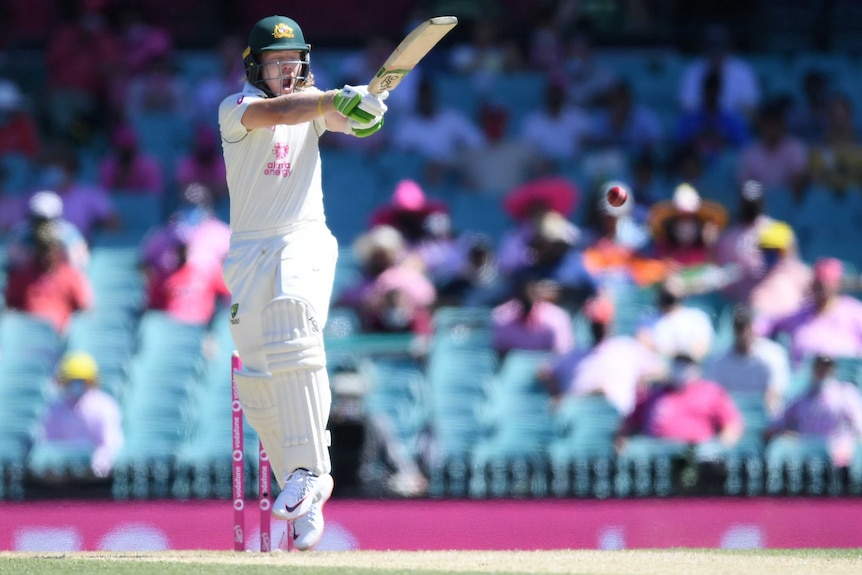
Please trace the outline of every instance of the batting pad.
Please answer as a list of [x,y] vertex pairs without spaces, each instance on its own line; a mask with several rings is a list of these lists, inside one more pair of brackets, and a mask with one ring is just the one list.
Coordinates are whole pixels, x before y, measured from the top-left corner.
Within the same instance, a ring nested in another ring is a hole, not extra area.
[[275,472],[280,484],[291,471],[301,467],[318,474],[329,473],[331,468],[328,448],[330,441],[326,427],[330,411],[331,399],[322,335],[312,310],[305,302],[290,298],[277,298],[264,308],[262,318],[264,349],[272,379],[272,396],[269,404],[277,407],[279,437],[275,445],[280,447],[281,463]]

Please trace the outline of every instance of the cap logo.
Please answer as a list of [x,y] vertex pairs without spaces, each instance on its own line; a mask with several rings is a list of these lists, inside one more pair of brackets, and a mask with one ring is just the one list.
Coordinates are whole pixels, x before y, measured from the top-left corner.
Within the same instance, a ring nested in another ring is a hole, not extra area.
[[273,37],[277,39],[282,38],[294,38],[294,30],[289,26],[285,23],[279,23],[275,25],[273,32]]

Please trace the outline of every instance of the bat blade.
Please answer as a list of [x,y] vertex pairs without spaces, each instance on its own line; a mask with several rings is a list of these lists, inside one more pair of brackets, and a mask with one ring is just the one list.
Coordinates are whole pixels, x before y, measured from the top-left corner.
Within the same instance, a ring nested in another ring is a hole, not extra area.
[[368,86],[369,92],[379,94],[384,91],[394,89],[401,81],[443,37],[457,25],[458,21],[456,16],[440,16],[425,21],[410,32],[401,42],[383,64]]

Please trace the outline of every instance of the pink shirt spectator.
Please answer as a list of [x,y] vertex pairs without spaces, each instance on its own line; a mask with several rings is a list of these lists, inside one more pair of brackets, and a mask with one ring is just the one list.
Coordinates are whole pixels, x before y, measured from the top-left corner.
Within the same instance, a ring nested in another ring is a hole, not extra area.
[[226,168],[222,157],[219,155],[211,162],[206,164],[199,162],[195,157],[186,157],[181,159],[178,163],[176,176],[178,185],[182,187],[195,182],[201,183],[209,187],[214,190],[220,190],[225,187],[226,175]]
[[749,304],[760,319],[775,319],[790,314],[802,306],[811,286],[812,272],[808,266],[796,258],[790,257],[781,261],[753,287],[750,293]]
[[205,325],[212,319],[218,299],[230,295],[220,271],[212,268],[199,268],[191,264],[187,264],[169,275],[154,274],[148,289],[149,297],[148,308],[162,310],[178,321],[192,324]]
[[142,155],[136,155],[129,166],[124,168],[120,164],[120,160],[115,156],[108,157],[101,163],[99,171],[99,183],[101,187],[113,191],[124,191],[141,192],[153,195],[160,195],[164,192],[161,164],[154,158]]
[[756,180],[762,183],[766,188],[787,187],[792,184],[793,179],[806,172],[808,163],[808,157],[806,147],[802,141],[793,137],[786,137],[776,149],[768,149],[760,142],[754,143],[742,151],[739,161],[737,173],[737,181],[741,183],[747,180]]
[[84,15],[81,21],[62,26],[59,30],[53,31],[45,56],[47,68],[53,71],[46,77],[52,88],[75,88],[97,97],[104,96],[107,88],[106,79],[110,69],[114,66],[120,53],[120,46],[114,34],[105,27],[94,30],[87,30],[84,23],[96,21],[89,15]]
[[577,350],[558,358],[551,367],[554,379],[562,384],[566,392],[575,395],[585,395],[599,392],[603,393],[611,404],[622,414],[627,415],[634,409],[638,387],[646,378],[660,373],[663,368],[662,360],[634,338],[627,336],[617,336],[606,339],[586,353]]
[[535,303],[529,313],[523,318],[523,305],[518,300],[511,300],[494,308],[492,315],[493,345],[498,352],[505,353],[513,349],[544,351],[552,351],[559,354],[569,353],[574,347],[573,326],[569,314],[562,308],[550,302],[542,301]]
[[109,469],[113,464],[124,442],[121,420],[121,411],[116,401],[112,396],[97,388],[90,388],[75,402],[61,399],[49,404],[43,419],[43,439],[49,441],[78,442],[91,445],[94,449],[92,460],[94,465]]
[[839,295],[827,309],[818,314],[812,304],[807,304],[797,312],[775,321],[767,328],[769,336],[784,332],[789,334],[791,339],[791,356],[796,362],[804,357],[819,354],[835,357],[862,357],[862,303],[852,297]]
[[645,433],[653,437],[690,443],[702,443],[715,438],[720,431],[730,426],[742,425],[741,416],[731,397],[719,384],[705,380],[696,380],[677,388],[663,386],[654,388],[639,401],[625,425],[629,429]]
[[6,304],[9,309],[21,310],[50,322],[58,333],[64,333],[73,313],[77,311],[89,309],[93,303],[92,288],[86,276],[79,270],[63,260],[49,271],[40,270],[34,263],[10,271],[6,286],[5,294]]
[[388,268],[375,278],[370,280],[366,279],[348,290],[342,295],[341,300],[342,305],[359,306],[364,302],[380,298],[389,291],[396,290],[400,291],[407,296],[414,305],[420,307],[427,307],[434,303],[436,296],[436,291],[433,285],[423,273],[410,264],[401,264]]
[[60,191],[63,201],[63,211],[64,219],[70,222],[77,227],[85,237],[90,237],[94,231],[101,223],[114,217],[114,209],[109,194],[101,187],[83,184],[74,184],[65,191]]

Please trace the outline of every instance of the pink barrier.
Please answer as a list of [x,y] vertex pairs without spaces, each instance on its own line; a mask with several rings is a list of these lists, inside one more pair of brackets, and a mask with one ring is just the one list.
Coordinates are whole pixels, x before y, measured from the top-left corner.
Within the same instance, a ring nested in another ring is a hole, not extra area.
[[[682,547],[729,548],[862,547],[862,499],[699,499],[579,501],[573,500],[508,501],[364,501],[335,499],[326,506],[327,530],[319,548],[330,550],[369,549],[434,550],[445,549],[601,549]],[[0,504],[0,549],[42,551],[101,550],[232,549],[233,545],[231,501],[97,502],[49,501]],[[258,521],[250,521],[246,543],[249,549],[259,549]],[[273,545],[278,544],[284,534],[284,521],[273,521]]]

